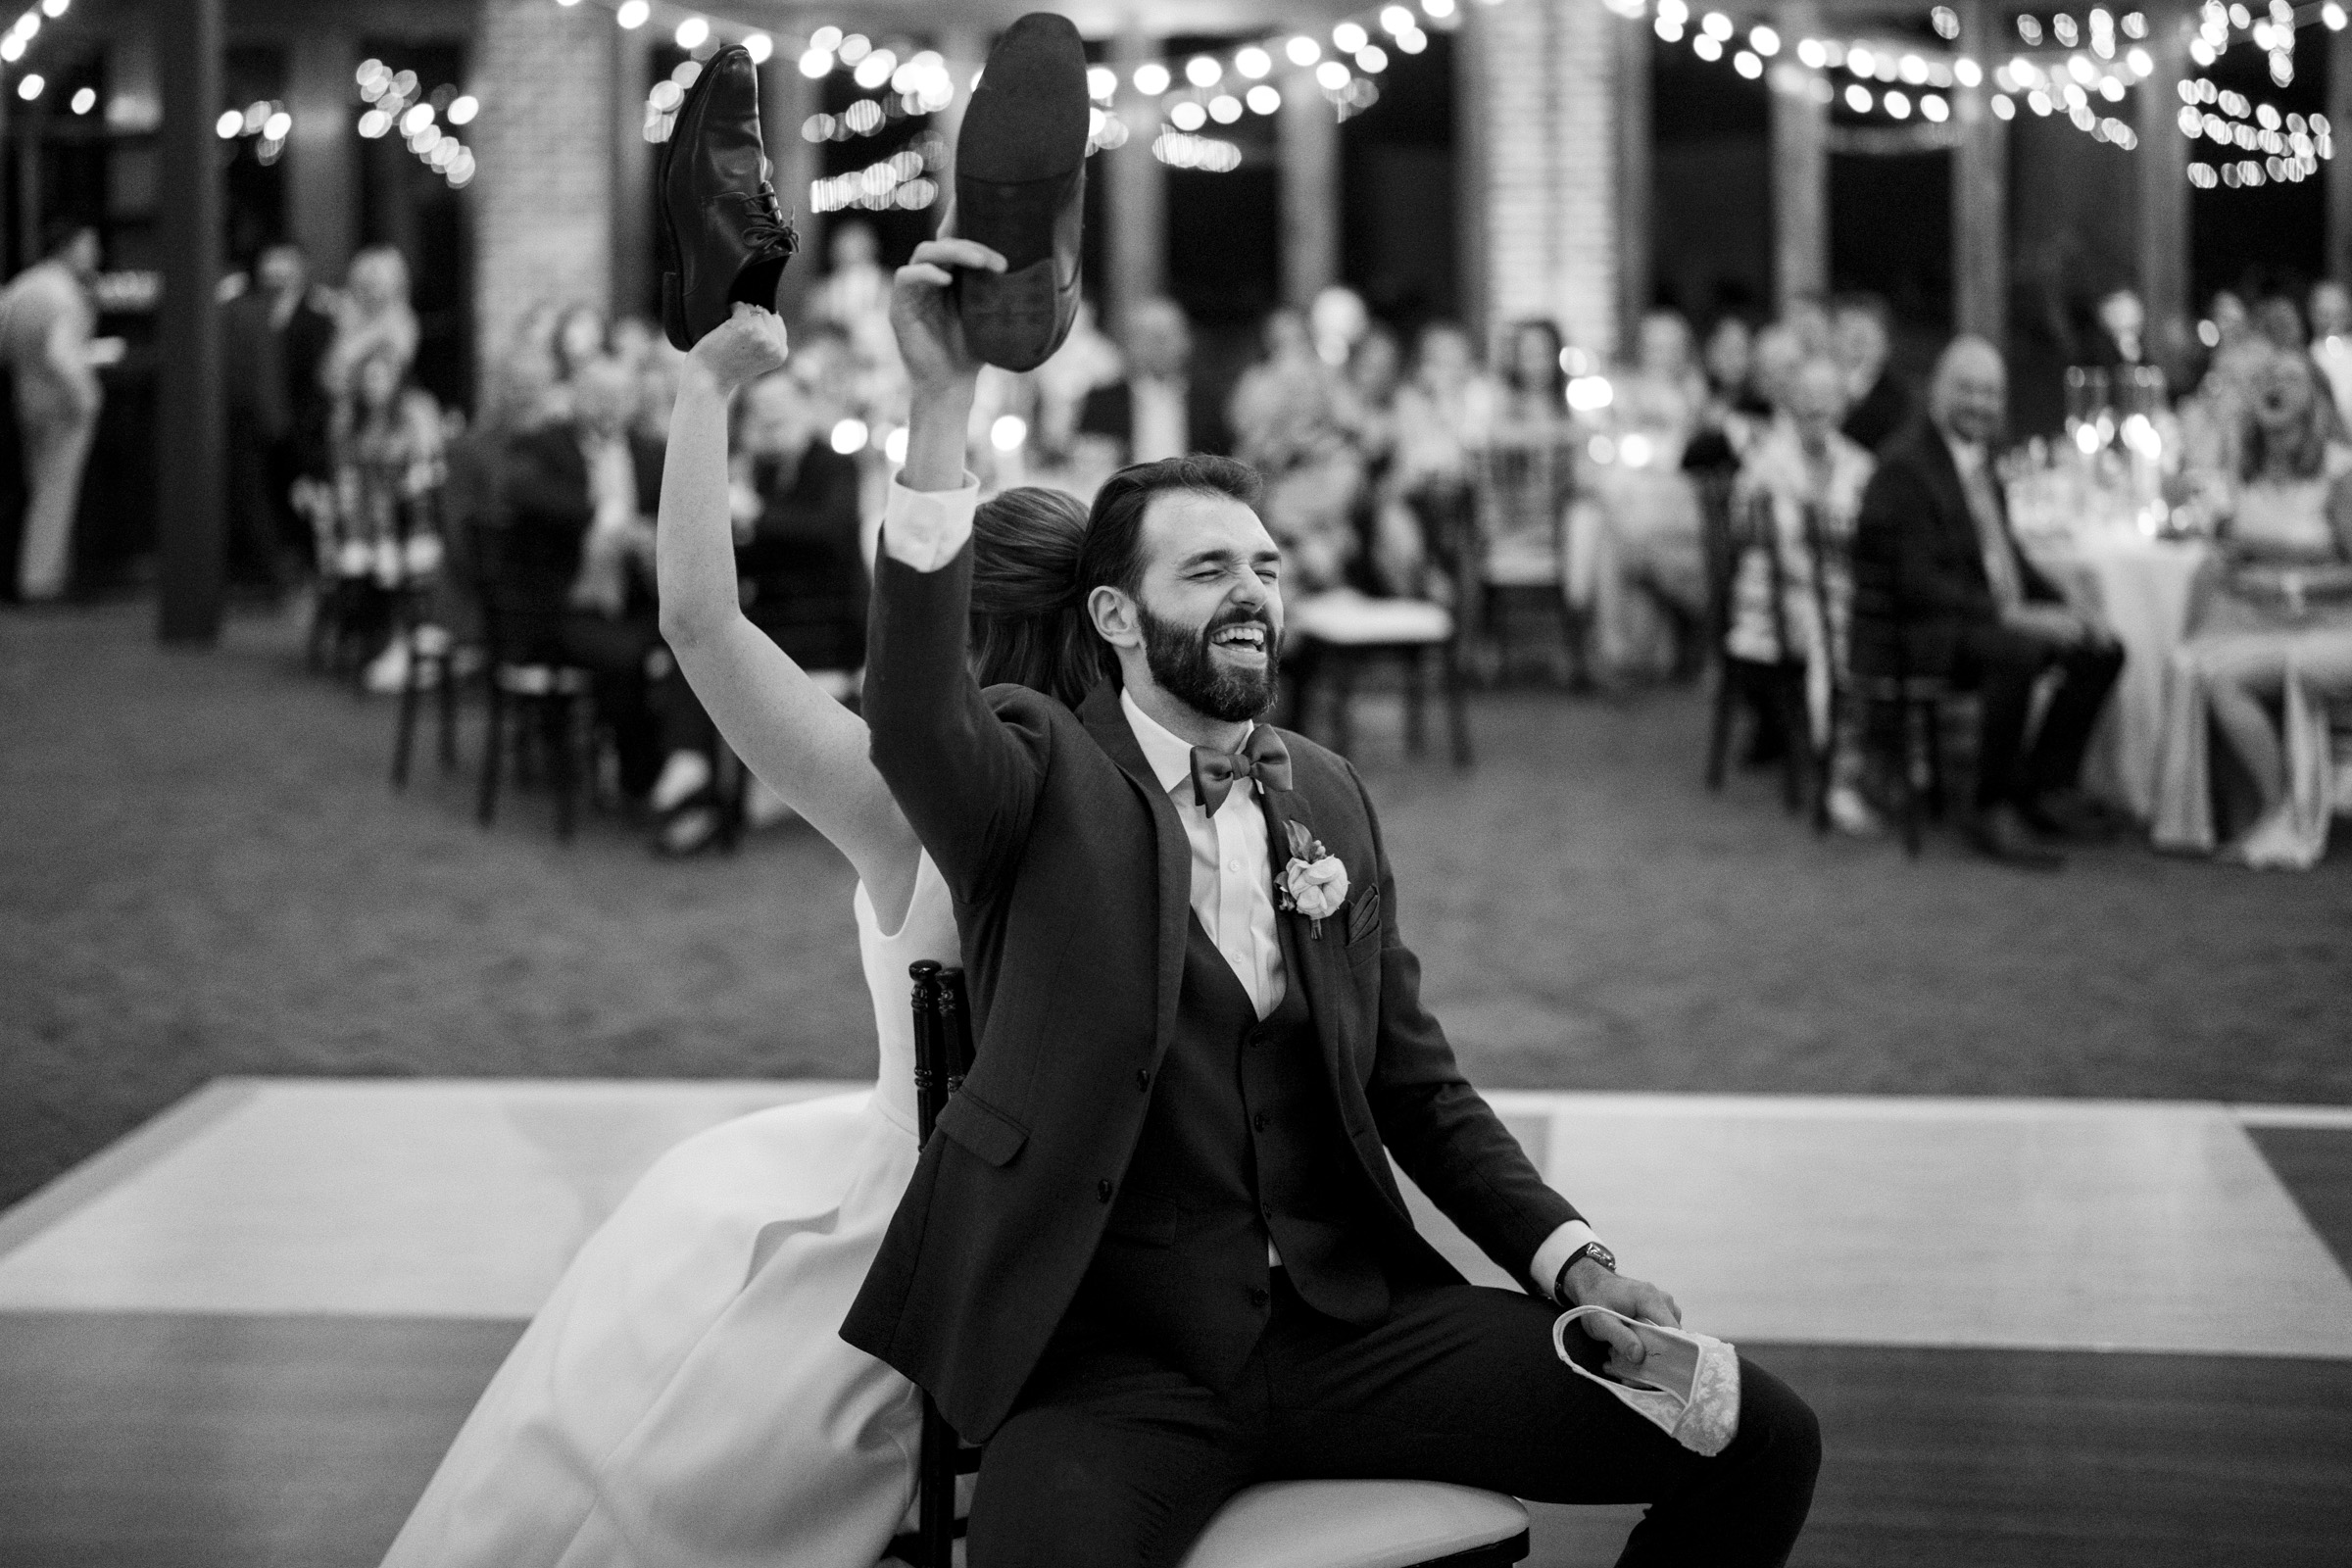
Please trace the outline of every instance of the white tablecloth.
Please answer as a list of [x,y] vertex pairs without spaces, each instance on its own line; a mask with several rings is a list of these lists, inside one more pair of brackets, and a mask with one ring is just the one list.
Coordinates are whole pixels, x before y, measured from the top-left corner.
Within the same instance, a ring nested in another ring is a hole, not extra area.
[[2150,539],[2117,529],[2033,547],[2034,560],[2080,608],[2100,612],[2125,648],[2128,660],[2085,762],[2085,787],[2126,807],[2142,819],[2150,815],[2162,723],[2165,673],[2172,651],[2186,637],[2196,582],[2211,551],[2204,543]]

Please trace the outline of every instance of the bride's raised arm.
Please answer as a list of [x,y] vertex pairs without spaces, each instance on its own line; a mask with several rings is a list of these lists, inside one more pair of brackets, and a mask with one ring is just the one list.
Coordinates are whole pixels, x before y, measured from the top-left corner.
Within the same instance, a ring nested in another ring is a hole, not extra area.
[[662,632],[688,680],[736,755],[853,861],[884,929],[895,929],[911,897],[919,855],[918,842],[870,760],[866,725],[828,694],[741,612],[728,496],[728,405],[737,388],[783,366],[786,329],[772,313],[738,304],[731,319],[710,332],[687,358],[670,422],[656,539]]

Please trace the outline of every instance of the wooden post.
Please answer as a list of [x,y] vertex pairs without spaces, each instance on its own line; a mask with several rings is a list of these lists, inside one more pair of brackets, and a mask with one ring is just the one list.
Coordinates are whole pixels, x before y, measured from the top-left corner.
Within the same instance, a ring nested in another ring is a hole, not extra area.
[[359,172],[350,132],[355,89],[356,45],[352,34],[340,27],[305,27],[293,35],[288,109],[294,122],[287,157],[289,235],[304,250],[316,278],[341,277],[355,247]]
[[2352,29],[2328,33],[2328,120],[2336,156],[2324,163],[2326,185],[2326,250],[2324,268],[2326,275],[2340,281],[2352,280]]
[[612,316],[659,316],[659,302],[654,234],[654,146],[644,139],[644,120],[652,79],[652,47],[647,28],[627,29],[611,27],[614,107],[610,147],[612,238],[610,293]]
[[1135,305],[1165,292],[1166,219],[1165,169],[1151,150],[1160,125],[1155,101],[1143,98],[1133,87],[1133,73],[1139,65],[1159,59],[1161,49],[1156,37],[1132,29],[1117,36],[1111,59],[1120,80],[1114,105],[1129,128],[1128,141],[1097,162],[1107,165],[1108,184],[1106,247],[1107,276],[1105,326],[1117,331]]
[[2147,313],[2147,340],[2151,347],[2167,343],[2166,323],[2178,320],[2185,330],[2189,311],[2188,249],[2189,186],[2186,176],[2189,147],[2178,119],[2182,105],[2177,89],[2184,72],[2186,20],[2174,5],[2161,3],[2148,6],[2151,27],[2145,44],[2156,70],[2137,88],[2135,194],[2139,287]]
[[1827,108],[1812,97],[1813,75],[1793,61],[1795,40],[1820,34],[1819,7],[1811,0],[1790,0],[1779,9],[1777,27],[1787,42],[1782,59],[1771,67],[1772,209],[1774,230],[1775,297],[1784,315],[1795,299],[1826,295],[1829,282]]
[[1308,71],[1291,69],[1281,78],[1282,105],[1277,114],[1277,140],[1280,169],[1283,299],[1293,307],[1307,308],[1321,290],[1339,280],[1340,253],[1339,215],[1341,172],[1336,111]]
[[1646,15],[1631,18],[1610,18],[1617,106],[1614,144],[1618,343],[1628,351],[1638,342],[1640,319],[1652,303],[1651,182],[1653,135],[1651,77],[1651,47],[1654,33]]
[[161,58],[172,64],[162,75],[161,185],[158,232],[163,275],[159,354],[157,529],[159,552],[159,635],[164,642],[214,645],[220,626],[223,578],[223,424],[220,396],[221,358],[216,293],[221,270],[223,209],[214,119],[221,102],[221,0],[157,0],[154,10]]
[[[1961,136],[1953,160],[1952,184],[1956,331],[1984,337],[2006,355],[2008,270],[2007,172],[2008,154],[2006,124],[1989,111],[1989,80],[1974,88],[1956,88],[1951,97]],[[1986,0],[1960,0],[1960,49],[1987,74],[2001,59],[1999,30],[2006,11]]]

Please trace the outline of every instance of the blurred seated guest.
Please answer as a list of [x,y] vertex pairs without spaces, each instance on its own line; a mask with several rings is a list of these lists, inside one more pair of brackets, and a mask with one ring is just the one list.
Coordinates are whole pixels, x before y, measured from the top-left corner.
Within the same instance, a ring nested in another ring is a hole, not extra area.
[[1193,374],[1193,345],[1189,321],[1175,301],[1161,297],[1142,301],[1131,309],[1125,329],[1125,375],[1095,387],[1084,399],[1075,425],[1079,439],[1106,443],[1107,471],[1128,465],[1198,453],[1227,455],[1233,442],[1214,389]]
[[861,220],[833,220],[827,236],[828,270],[811,290],[808,307],[811,318],[841,329],[861,367],[896,368],[899,355],[889,322],[890,274],[880,264],[879,242],[873,228]]
[[344,292],[337,309],[335,333],[321,368],[321,377],[330,395],[347,396],[359,364],[376,354],[388,351],[405,375],[415,360],[419,336],[418,320],[410,302],[410,272],[402,252],[386,244],[361,250],[348,265]]
[[2116,288],[2100,299],[2096,309],[2094,338],[2087,363],[2108,368],[2138,366],[2149,362],[2145,308],[2137,294],[2130,288]]
[[1581,510],[1573,553],[1588,566],[1594,648],[1602,666],[1621,675],[1674,665],[1694,672],[1698,651],[1693,633],[1703,616],[1706,593],[1698,494],[1682,469],[1684,453],[1705,407],[1705,384],[1692,363],[1689,324],[1674,311],[1653,311],[1642,322],[1635,365],[1619,377],[1609,411],[1614,458],[1590,469],[1596,508]]
[[1354,508],[1363,489],[1364,471],[1340,375],[1318,353],[1305,317],[1287,308],[1270,314],[1264,328],[1266,358],[1247,370],[1234,388],[1228,411],[1239,457],[1258,469],[1266,484],[1260,511],[1269,531],[1286,552],[1286,583],[1301,594],[1342,586],[1355,561]]
[[[2017,546],[1992,462],[2006,411],[2006,369],[1998,352],[1981,338],[1961,337],[1946,348],[1936,367],[1926,419],[1887,448],[1864,494],[1854,541],[1857,593],[1890,609],[1908,675],[1946,676],[1982,696],[1976,794],[1963,827],[1970,844],[1991,859],[2048,870],[2063,860],[2042,839],[2098,839],[2112,833],[2112,817],[2078,788],[2088,736],[2125,663],[2123,650],[2101,620],[2073,609]],[[2037,682],[2054,674],[2055,685],[2030,749],[2027,736]]]
[[68,586],[80,489],[105,394],[90,353],[97,317],[89,291],[102,260],[98,231],[75,221],[50,224],[44,258],[18,273],[0,294],[0,356],[12,384],[26,496],[14,576],[18,595],[26,602],[48,602],[62,597]]
[[2306,349],[2308,340],[2301,312],[2291,299],[2275,295],[2263,300],[2255,316],[2256,329],[2271,346],[2289,353],[2301,353]]
[[831,450],[823,412],[795,378],[779,371],[748,386],[741,401],[735,469],[737,558],[746,615],[804,668],[814,671],[854,672],[863,665],[868,580],[859,547],[859,471],[856,459]]
[[476,426],[501,438],[534,427],[562,414],[553,395],[557,382],[554,348],[557,309],[545,300],[532,303],[516,320],[502,348],[490,357]]
[[1421,330],[1410,375],[1396,389],[1393,405],[1394,455],[1375,542],[1376,564],[1386,592],[1399,597],[1434,597],[1450,603],[1476,526],[1476,470],[1495,416],[1496,390],[1478,368],[1469,334],[1455,322],[1436,320]]
[[[1739,472],[1731,514],[1739,524],[1760,523],[1771,531],[1761,540],[1745,540],[1733,570],[1725,654],[1738,664],[1768,672],[1801,665],[1807,717],[1816,751],[1828,735],[1832,704],[1843,683],[1846,631],[1851,603],[1850,549],[1863,495],[1876,464],[1868,451],[1839,432],[1848,384],[1844,368],[1824,358],[1804,362],[1789,379],[1785,411],[1751,447]],[[1878,824],[1859,788],[1862,754],[1850,722],[1841,722],[1829,805],[1833,821],[1847,832],[1871,832]],[[1748,760],[1755,764],[1776,760],[1792,738],[1783,732],[1783,710],[1764,678],[1743,681],[1754,710],[1757,741]],[[1780,604],[1773,603],[1776,578],[1781,588]]]
[[1374,324],[1361,294],[1344,285],[1334,283],[1319,290],[1308,308],[1308,323],[1317,356],[1334,369],[1345,370],[1352,358],[1357,345]]
[[1570,624],[1564,628],[1565,679],[1575,689],[1591,682],[1587,642],[1587,598],[1580,593],[1568,548],[1569,514],[1577,492],[1580,436],[1565,403],[1564,338],[1548,318],[1525,318],[1507,327],[1497,357],[1497,392],[1478,463],[1478,557],[1465,564],[1463,587],[1485,596],[1477,607],[1493,633],[1494,590],[1540,589],[1557,592]]
[[1914,401],[1909,387],[1890,366],[1890,318],[1886,302],[1874,295],[1852,295],[1839,301],[1834,315],[1835,358],[1844,374],[1848,406],[1840,433],[1870,452],[1877,451],[1909,424],[1914,415]]
[[444,430],[440,407],[431,394],[414,385],[396,344],[381,341],[352,368],[348,392],[337,400],[332,424],[333,479],[332,532],[319,541],[319,570],[335,590],[322,604],[338,615],[364,619],[366,632],[389,637],[364,675],[368,691],[397,692],[407,682],[410,650],[391,614],[393,597],[432,583],[444,554],[435,503],[444,477]]
[[505,493],[511,524],[499,574],[500,601],[510,639],[521,632],[540,645],[504,650],[512,658],[559,658],[590,670],[596,717],[612,736],[623,795],[646,801],[658,817],[657,847],[670,854],[689,854],[714,841],[722,825],[715,789],[714,728],[660,637],[652,557],[665,445],[630,428],[640,394],[628,371],[609,360],[588,360],[575,368],[569,416],[518,436],[511,445]]
[[2312,332],[2311,355],[2326,376],[2340,427],[2352,431],[2352,292],[2335,280],[2323,280],[2312,288],[2308,304]]
[[1779,326],[1754,333],[1742,318],[1729,314],[1718,320],[1702,348],[1701,366],[1707,384],[1706,402],[1681,459],[1684,472],[1726,479],[1736,474],[1744,454],[1769,422],[1774,413],[1773,404],[1761,389],[1764,378],[1762,367],[1768,339],[1780,345],[1776,351],[1790,365],[1801,352],[1793,334]]
[[2327,703],[2352,696],[2352,448],[2330,438],[2334,423],[2322,374],[2306,356],[2278,352],[2262,372],[2247,420],[2239,486],[2221,533],[2227,563],[2198,614],[2191,640],[2176,654],[2158,770],[2154,837],[2161,848],[2212,850],[2216,842],[2206,747],[2208,716],[2255,790],[2254,827],[2228,852],[2251,865],[2307,868],[2325,855],[2328,817]]

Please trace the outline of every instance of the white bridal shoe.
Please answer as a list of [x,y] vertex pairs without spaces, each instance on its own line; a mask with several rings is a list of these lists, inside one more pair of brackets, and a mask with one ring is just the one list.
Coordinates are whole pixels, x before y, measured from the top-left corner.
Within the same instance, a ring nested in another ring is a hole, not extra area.
[[[1735,1347],[1713,1337],[1625,1317],[1604,1307],[1590,1305],[1569,1310],[1556,1319],[1551,1333],[1558,1357],[1579,1375],[1593,1381],[1686,1447],[1708,1457],[1720,1453],[1737,1432],[1740,1406],[1740,1372]],[[1624,1362],[1613,1348],[1599,1373],[1576,1363],[1565,1346],[1566,1331],[1581,1318],[1596,1315],[1611,1317],[1631,1328],[1644,1344],[1645,1359],[1640,1366]]]

